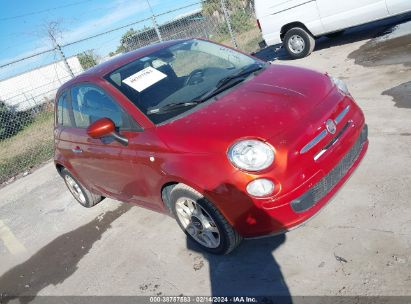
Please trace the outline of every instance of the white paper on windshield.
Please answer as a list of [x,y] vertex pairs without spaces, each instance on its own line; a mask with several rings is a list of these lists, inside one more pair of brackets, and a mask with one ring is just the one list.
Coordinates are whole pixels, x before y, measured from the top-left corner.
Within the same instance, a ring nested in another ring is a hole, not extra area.
[[141,92],[159,81],[167,77],[167,75],[151,67],[148,67],[130,76],[122,81],[124,83],[131,87],[139,92]]

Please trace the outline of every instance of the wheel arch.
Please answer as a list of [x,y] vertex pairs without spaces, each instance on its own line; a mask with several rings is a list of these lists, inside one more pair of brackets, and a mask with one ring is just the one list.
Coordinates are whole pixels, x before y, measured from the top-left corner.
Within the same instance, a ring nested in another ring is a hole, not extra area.
[[60,163],[56,162],[55,165],[55,167],[60,176],[61,176],[61,173],[64,168],[65,170],[65,166]]
[[298,21],[294,21],[294,22],[287,23],[286,25],[282,26],[282,27],[280,31],[280,37],[283,42],[284,37],[288,30],[293,29],[291,28],[299,27],[307,31],[310,35],[314,37],[314,36],[311,32],[304,24],[304,23]]
[[172,190],[176,185],[180,184],[180,182],[175,181],[171,181],[166,183],[161,187],[161,198],[164,205],[167,210],[171,213],[172,208],[171,210],[170,194]]
[[79,176],[71,166],[70,163],[58,161],[55,160],[55,167],[60,176],[62,176],[62,170],[64,169],[66,170],[75,178],[88,190],[99,195],[104,196],[99,190],[100,189],[96,189]]
[[176,178],[163,183],[160,194],[162,202],[164,206],[165,210],[167,210],[169,214],[173,216],[171,203],[170,198],[170,194],[172,190],[175,186],[180,184],[185,185],[191,188],[200,194],[207,200],[214,205],[225,218],[231,226],[235,227],[236,223],[229,215],[226,209],[220,204],[214,200],[210,198],[208,191],[206,189],[187,181],[183,181]]
[[170,194],[172,190],[175,186],[180,184],[185,185],[191,188],[199,193],[205,197],[206,197],[206,191],[201,187],[197,185],[187,181],[178,179],[179,178],[171,178],[171,179],[165,182],[163,182],[161,189],[160,195],[165,208],[171,213],[172,208],[170,200]]

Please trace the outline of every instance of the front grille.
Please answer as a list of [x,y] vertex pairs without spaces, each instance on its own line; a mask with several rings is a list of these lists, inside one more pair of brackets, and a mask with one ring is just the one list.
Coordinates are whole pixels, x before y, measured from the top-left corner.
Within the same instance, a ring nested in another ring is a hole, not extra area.
[[[300,154],[303,154],[307,152],[317,145],[323,139],[327,136],[328,133],[325,129],[321,132],[308,143],[300,150]],[[350,105],[346,106],[344,109],[341,113],[338,114],[334,121],[338,126],[345,116],[346,116],[350,109]],[[347,126],[343,127],[346,128],[346,127]],[[341,133],[344,131],[340,132]]]
[[291,206],[294,211],[298,213],[306,211],[312,207],[322,199],[345,175],[352,166],[357,159],[364,143],[367,139],[368,135],[368,130],[367,125],[365,125],[358,139],[354,145],[350,150],[338,164],[338,165],[331,170],[327,175],[316,184],[308,191],[298,198],[291,202]]
[[349,122],[351,121],[347,122],[337,135],[320,151],[314,156],[314,160],[318,160],[334,143],[336,143],[343,134],[348,128],[350,126],[351,122]]

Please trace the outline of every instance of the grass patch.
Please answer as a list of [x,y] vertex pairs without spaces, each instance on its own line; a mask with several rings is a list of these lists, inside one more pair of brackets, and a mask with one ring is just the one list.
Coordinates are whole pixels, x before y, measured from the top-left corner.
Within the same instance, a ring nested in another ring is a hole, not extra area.
[[239,41],[239,47],[242,51],[250,53],[255,52],[259,50],[259,44],[263,39],[260,31],[257,27],[246,32],[242,33],[237,36]]
[[[256,27],[241,33],[236,33],[235,36],[238,46],[240,50],[247,53],[251,53],[257,51],[259,48],[259,42],[263,39],[260,30]],[[227,36],[223,38],[225,39],[219,40],[216,39],[216,41],[225,45],[232,46],[233,46],[232,41],[230,36]]]
[[51,158],[53,154],[53,118],[54,116],[52,111],[39,113],[31,124],[27,126],[20,132],[14,136],[0,142],[0,183],[15,175],[43,162]]

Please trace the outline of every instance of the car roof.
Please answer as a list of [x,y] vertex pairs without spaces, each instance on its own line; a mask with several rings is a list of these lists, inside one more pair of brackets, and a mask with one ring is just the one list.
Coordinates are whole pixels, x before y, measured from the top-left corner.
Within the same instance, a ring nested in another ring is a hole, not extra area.
[[59,95],[61,91],[65,89],[73,84],[93,78],[97,77],[101,78],[107,74],[129,63],[164,48],[168,47],[175,44],[189,40],[190,39],[181,39],[177,40],[172,40],[154,44],[143,47],[120,55],[110,59],[91,68],[83,72],[67,82],[62,85],[58,90],[57,95]]

